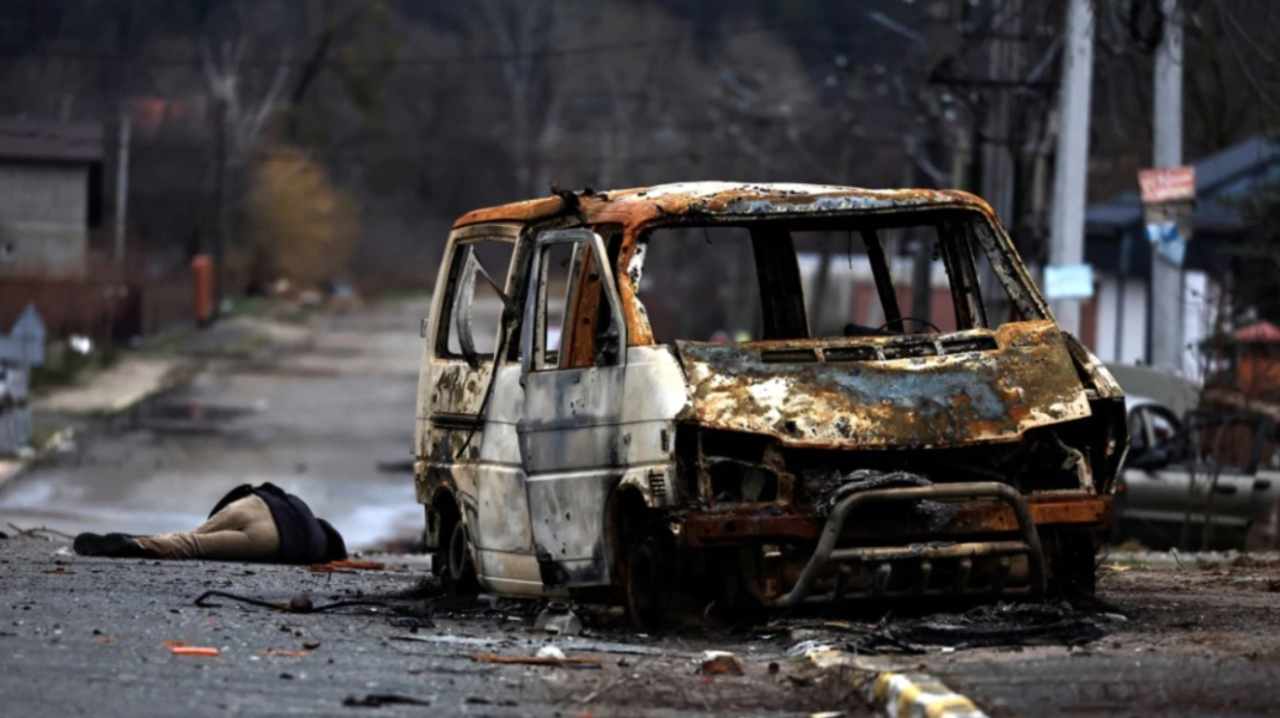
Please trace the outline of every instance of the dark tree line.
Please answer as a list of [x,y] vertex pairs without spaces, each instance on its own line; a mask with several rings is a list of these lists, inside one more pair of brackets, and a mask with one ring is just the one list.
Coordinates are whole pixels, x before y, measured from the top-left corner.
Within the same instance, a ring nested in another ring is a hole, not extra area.
[[[855,2],[784,0],[473,0],[455,3],[391,0],[4,0],[0,19],[0,115],[109,122],[128,112],[135,124],[129,243],[158,267],[181,264],[191,253],[224,246],[235,287],[260,286],[296,266],[309,266],[300,283],[354,276],[370,287],[420,285],[434,276],[436,256],[451,220],[466,209],[544,194],[551,181],[567,187],[622,187],[691,179],[814,181],[872,186],[956,186],[985,192],[998,166],[1012,167],[1012,196],[1001,208],[1030,259],[1042,254],[1043,178],[1049,175],[1063,0],[863,0]],[[1252,98],[1275,74],[1250,77],[1254,57],[1274,58],[1268,1],[1190,0],[1188,6],[1188,155],[1193,157],[1261,130],[1265,105]],[[1149,146],[1150,68],[1148,0],[1099,3],[1094,195],[1130,187]],[[331,264],[298,255],[299,247],[321,248]],[[306,177],[306,192],[288,191],[290,172]]]

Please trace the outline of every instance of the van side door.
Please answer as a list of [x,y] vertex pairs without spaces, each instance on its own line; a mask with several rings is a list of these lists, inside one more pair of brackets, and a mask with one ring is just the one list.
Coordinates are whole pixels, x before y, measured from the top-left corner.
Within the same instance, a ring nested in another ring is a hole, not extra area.
[[[555,587],[602,585],[610,581],[604,526],[608,496],[622,475],[624,447],[620,445],[624,394],[626,335],[618,292],[602,237],[587,229],[545,231],[536,238],[532,253],[521,341],[525,404],[518,430],[522,465],[525,471],[534,548],[544,586]],[[557,306],[564,306],[562,327],[557,336],[553,323]]]
[[418,403],[419,438],[416,452],[424,469],[418,478],[419,501],[430,505],[431,493],[446,485],[453,493],[474,550],[478,572],[485,584],[510,592],[541,593],[533,565],[527,502],[516,437],[516,421],[523,408],[520,366],[512,337],[504,338],[502,315],[508,313],[508,326],[514,326],[520,307],[512,303],[521,227],[496,223],[459,229],[452,235],[435,301]]

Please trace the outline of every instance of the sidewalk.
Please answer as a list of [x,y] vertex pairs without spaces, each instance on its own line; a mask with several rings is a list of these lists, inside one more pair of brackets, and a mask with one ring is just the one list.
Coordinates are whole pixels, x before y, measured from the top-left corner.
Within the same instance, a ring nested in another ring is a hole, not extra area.
[[200,364],[190,359],[178,357],[128,356],[109,368],[81,378],[71,385],[58,388],[32,401],[31,408],[37,423],[58,427],[28,454],[11,459],[0,459],[0,486],[11,480],[63,444],[72,440],[77,422],[98,417],[107,417],[126,411],[142,402],[189,380],[199,371]]
[[32,408],[35,414],[66,414],[76,416],[112,415],[121,412],[190,378],[194,365],[190,360],[177,357],[149,357],[129,356],[107,369],[96,373],[70,386],[59,388],[33,401]]
[[71,384],[54,389],[32,400],[31,407],[36,423],[57,428],[28,455],[10,459],[0,459],[0,487],[62,445],[72,440],[76,424],[83,421],[105,418],[128,411],[144,402],[191,380],[200,372],[208,358],[237,350],[241,345],[248,344],[261,332],[252,320],[233,318],[201,330],[190,329],[155,338],[159,347],[128,353],[111,367],[84,375]]

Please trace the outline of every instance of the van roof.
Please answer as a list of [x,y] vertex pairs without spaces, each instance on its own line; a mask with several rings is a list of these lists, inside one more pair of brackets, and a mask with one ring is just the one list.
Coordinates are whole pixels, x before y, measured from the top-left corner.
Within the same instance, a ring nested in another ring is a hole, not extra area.
[[656,217],[738,216],[850,213],[943,206],[966,207],[994,217],[987,203],[975,195],[957,190],[899,189],[870,189],[830,185],[787,183],[740,183],[704,181],[658,185],[649,187],[602,191],[588,189],[471,211],[456,221],[455,227],[490,222],[534,222],[551,218],[570,210],[578,212],[588,224],[603,222],[640,223]]

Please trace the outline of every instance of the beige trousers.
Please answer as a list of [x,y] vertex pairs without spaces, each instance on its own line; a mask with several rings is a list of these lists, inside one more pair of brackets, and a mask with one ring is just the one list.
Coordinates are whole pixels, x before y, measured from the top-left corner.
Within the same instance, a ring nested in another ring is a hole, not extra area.
[[136,538],[136,543],[169,559],[202,559],[244,561],[258,561],[273,558],[280,548],[279,533],[267,503],[257,495],[251,495],[230,503],[193,531]]

